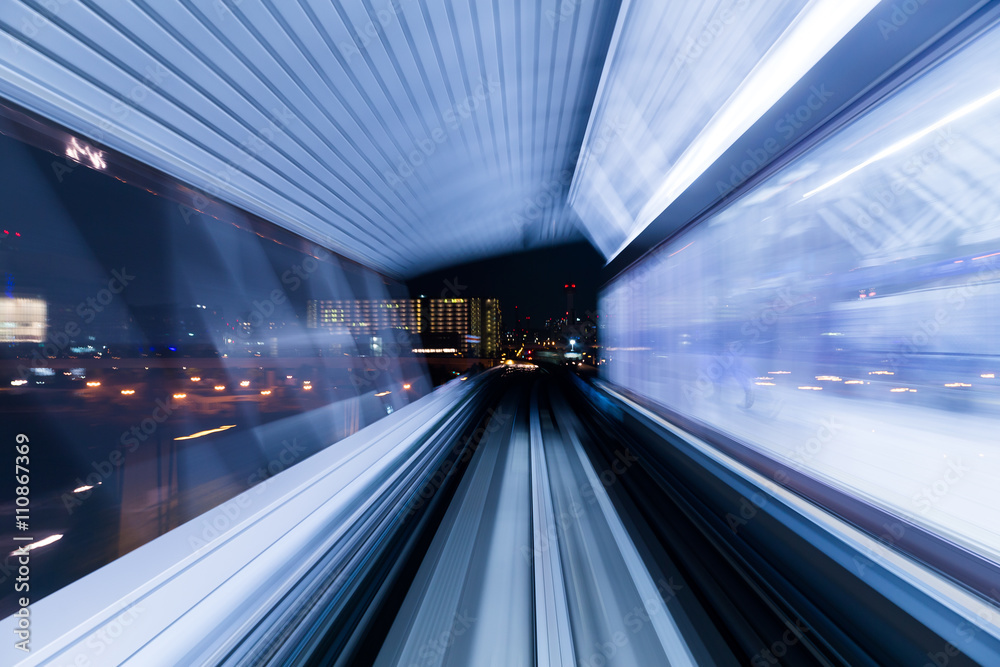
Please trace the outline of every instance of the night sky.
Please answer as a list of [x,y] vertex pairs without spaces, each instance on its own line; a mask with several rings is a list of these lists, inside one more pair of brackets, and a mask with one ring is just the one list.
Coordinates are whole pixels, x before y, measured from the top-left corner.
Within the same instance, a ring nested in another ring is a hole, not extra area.
[[576,283],[577,289],[574,299],[577,316],[582,318],[590,311],[596,310],[597,296],[601,282],[600,274],[604,264],[602,257],[587,241],[573,244],[546,248],[482,260],[432,272],[409,281],[412,296],[425,295],[429,297],[454,296],[453,286],[459,287],[462,296],[496,297],[500,299],[505,327],[514,326],[515,305],[525,328],[541,328],[547,318],[560,318],[565,310],[564,283]]
[[[3,228],[22,236],[0,240],[0,267],[15,293],[44,296],[52,307],[72,307],[107,285],[113,269],[135,276],[119,299],[129,306],[206,303],[236,316],[251,307],[254,300],[266,299],[273,289],[286,287],[280,276],[306,258],[300,251],[251,232],[248,216],[234,209],[232,219],[225,221],[197,214],[185,216],[177,203],[103,173],[0,135],[0,194],[6,205],[1,215]],[[306,298],[331,298],[320,281],[311,281],[320,294],[310,295],[311,290],[287,290],[289,299],[303,311]],[[340,271],[353,265],[345,262],[330,271],[356,287],[357,270]]]

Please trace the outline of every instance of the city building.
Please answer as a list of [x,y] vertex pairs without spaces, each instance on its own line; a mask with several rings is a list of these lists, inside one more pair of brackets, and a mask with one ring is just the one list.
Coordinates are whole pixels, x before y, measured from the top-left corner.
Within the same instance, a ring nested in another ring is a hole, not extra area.
[[16,296],[0,298],[0,342],[7,343],[40,343],[45,341],[48,320],[46,300],[40,297]]
[[390,299],[378,300],[356,299],[335,299],[333,300],[308,300],[307,305],[306,324],[307,328],[348,329],[354,336],[371,335],[386,329],[404,329],[411,333],[419,332],[426,299]]
[[458,354],[463,356],[491,358],[500,355],[501,311],[499,299],[472,297],[468,298],[430,298],[367,300],[311,300],[307,302],[306,326],[311,329],[326,328],[333,332],[348,331],[356,338],[383,336],[386,330],[396,329],[421,336],[422,342],[412,350],[419,354]]
[[576,321],[576,314],[574,302],[574,298],[576,290],[576,283],[566,283],[564,286],[564,291],[566,298],[566,305],[565,314],[567,321],[571,323]]

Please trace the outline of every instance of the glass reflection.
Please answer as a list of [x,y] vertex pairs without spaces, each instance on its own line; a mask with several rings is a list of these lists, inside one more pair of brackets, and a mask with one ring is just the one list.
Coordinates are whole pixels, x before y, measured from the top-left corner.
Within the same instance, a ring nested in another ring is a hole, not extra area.
[[[323,327],[307,319],[308,304],[320,300],[366,299],[377,304],[408,296],[404,287],[272,225],[214,201],[206,215],[168,195],[184,188],[165,179],[136,188],[120,157],[77,140],[65,154],[37,149],[13,139],[21,128],[7,117],[0,143],[0,190],[5,206],[0,252],[4,289],[0,303],[0,439],[11,443],[19,432],[31,440],[32,602],[256,485],[427,393],[431,387],[422,361],[412,355],[414,328],[395,327],[390,319]],[[14,586],[4,586],[0,616],[14,611]],[[0,579],[14,576],[17,558],[0,558]],[[3,504],[13,507],[13,489],[8,487]],[[0,531],[12,545],[12,525]]]
[[1000,31],[994,27],[721,211],[673,240],[613,283],[603,296],[608,379],[728,434],[794,466],[926,526],[995,560],[1000,559],[1000,533],[996,521],[995,481],[1000,473],[996,437],[1000,400],[1000,341],[995,334],[1000,305],[1000,202],[994,186],[1000,176],[1000,136],[994,131],[1000,107]]

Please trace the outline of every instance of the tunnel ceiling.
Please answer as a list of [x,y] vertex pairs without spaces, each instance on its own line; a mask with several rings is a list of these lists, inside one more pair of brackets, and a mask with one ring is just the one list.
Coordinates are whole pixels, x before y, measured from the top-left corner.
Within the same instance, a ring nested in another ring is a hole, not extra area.
[[[835,84],[836,100],[826,105],[826,83],[840,81],[841,63],[816,66],[849,32],[877,50],[888,48],[881,32],[896,10],[876,0],[803,0],[691,2],[684,0],[467,0],[134,0],[10,0],[0,6],[0,95],[64,126],[82,137],[142,161],[219,200],[232,203],[386,273],[403,278],[476,258],[587,238],[608,258],[616,257],[646,230],[660,230],[672,204],[712,167],[724,165],[726,151],[748,137],[772,148],[750,173],[802,137],[765,118],[783,109],[809,111],[813,124],[834,115],[851,85]],[[983,4],[984,0],[956,0],[953,18],[939,8],[912,19],[938,30]],[[685,203],[673,229],[722,196],[714,190],[695,206]],[[895,39],[906,54],[920,50],[903,37]],[[927,39],[910,26],[910,42]]]
[[453,2],[449,0],[227,1],[158,0],[154,1],[30,2],[5,2],[0,10],[0,94],[92,140],[138,159],[204,191],[329,246],[347,256],[400,277],[462,260],[583,238],[565,202],[577,150],[581,145],[618,10],[618,0],[542,4],[531,2]]

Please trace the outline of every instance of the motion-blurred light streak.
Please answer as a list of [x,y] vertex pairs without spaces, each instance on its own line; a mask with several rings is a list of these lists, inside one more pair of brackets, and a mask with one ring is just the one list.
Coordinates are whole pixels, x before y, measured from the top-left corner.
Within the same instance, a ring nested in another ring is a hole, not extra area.
[[[736,141],[877,4],[876,0],[783,0],[779,2],[750,3],[745,0],[710,4],[674,1],[638,0],[624,4],[569,196],[571,204],[597,247],[610,259],[617,255]],[[613,118],[626,119],[616,141],[610,142],[597,130]],[[808,103],[810,113],[818,112],[829,97],[828,90],[816,89]]]
[[175,437],[174,440],[178,441],[187,440],[203,437],[212,434],[228,430],[235,427],[237,425],[225,425],[217,428],[200,431],[186,436]]

